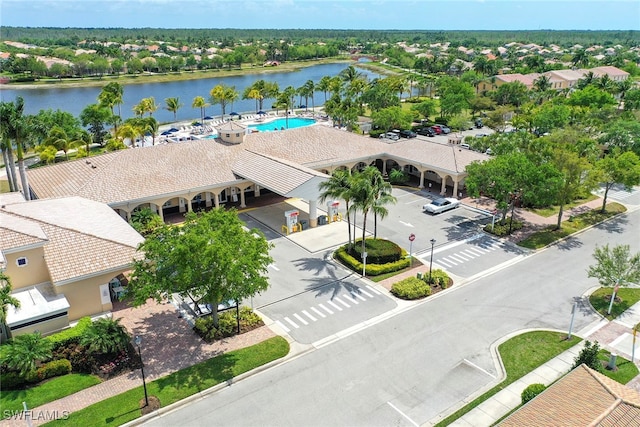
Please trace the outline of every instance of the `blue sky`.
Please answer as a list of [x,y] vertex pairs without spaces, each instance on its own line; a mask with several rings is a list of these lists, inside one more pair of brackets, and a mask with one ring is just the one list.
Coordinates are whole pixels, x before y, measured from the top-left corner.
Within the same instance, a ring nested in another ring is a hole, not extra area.
[[291,28],[358,29],[481,30],[538,30],[542,29],[567,30],[640,30],[640,0],[588,0],[574,1],[530,0],[311,0],[0,0],[0,24],[4,26],[56,27],[197,28],[254,28],[287,29]]

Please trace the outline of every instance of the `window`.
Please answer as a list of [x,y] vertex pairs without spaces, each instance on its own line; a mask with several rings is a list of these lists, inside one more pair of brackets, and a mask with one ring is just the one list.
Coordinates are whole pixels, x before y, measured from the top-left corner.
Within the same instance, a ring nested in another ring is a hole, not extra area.
[[22,267],[27,265],[28,263],[28,261],[26,257],[19,257],[21,258],[17,258],[16,263],[18,267]]

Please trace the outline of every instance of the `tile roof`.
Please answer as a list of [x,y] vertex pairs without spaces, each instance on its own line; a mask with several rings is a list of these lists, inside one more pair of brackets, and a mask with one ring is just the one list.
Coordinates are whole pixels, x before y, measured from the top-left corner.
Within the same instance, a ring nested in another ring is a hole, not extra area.
[[464,173],[465,167],[473,161],[487,160],[488,156],[468,150],[456,150],[453,146],[415,139],[402,140],[393,144],[388,144],[377,139],[339,130],[324,125],[313,125],[280,132],[262,132],[245,135],[244,142],[236,145],[223,143],[208,139],[123,150],[84,159],[71,161],[29,170],[30,186],[38,198],[45,198],[75,195],[113,205],[123,203],[155,198],[161,195],[179,194],[191,189],[195,191],[216,186],[228,185],[238,180],[231,167],[245,150],[305,166],[312,169],[328,168],[360,161],[370,162],[385,155],[396,157],[409,163],[454,174]]
[[542,393],[506,418],[497,425],[501,427],[550,426],[628,426],[637,425],[640,418],[640,393],[582,365],[581,365],[550,386]]
[[78,197],[66,197],[68,198],[46,199],[5,205],[0,211],[1,218],[11,223],[29,223],[33,229],[39,229],[47,240],[44,249],[45,261],[48,267],[52,283],[58,285],[70,282],[87,275],[97,274],[130,265],[133,259],[137,255],[136,248],[144,239],[116,213],[104,204]]
[[47,236],[38,224],[28,220],[10,215],[0,211],[0,251],[7,251],[16,249],[27,246],[35,245],[47,242]]

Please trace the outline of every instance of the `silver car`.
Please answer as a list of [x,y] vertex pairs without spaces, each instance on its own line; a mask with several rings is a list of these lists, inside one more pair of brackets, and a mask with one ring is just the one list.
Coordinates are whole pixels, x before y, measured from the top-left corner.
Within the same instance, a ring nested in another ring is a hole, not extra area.
[[434,214],[438,214],[456,208],[460,205],[460,201],[454,198],[439,198],[431,201],[430,203],[423,206],[423,211],[428,212]]

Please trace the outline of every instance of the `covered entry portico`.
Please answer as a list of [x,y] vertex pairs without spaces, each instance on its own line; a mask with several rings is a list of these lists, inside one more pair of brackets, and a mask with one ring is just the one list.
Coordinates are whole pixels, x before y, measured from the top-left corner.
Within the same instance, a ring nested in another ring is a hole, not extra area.
[[325,174],[295,163],[258,153],[253,151],[246,150],[238,156],[236,163],[232,167],[233,174],[253,182],[260,187],[270,190],[285,197],[302,199],[309,202],[309,227],[316,227],[318,223],[317,201],[320,197],[319,185],[330,178]]

